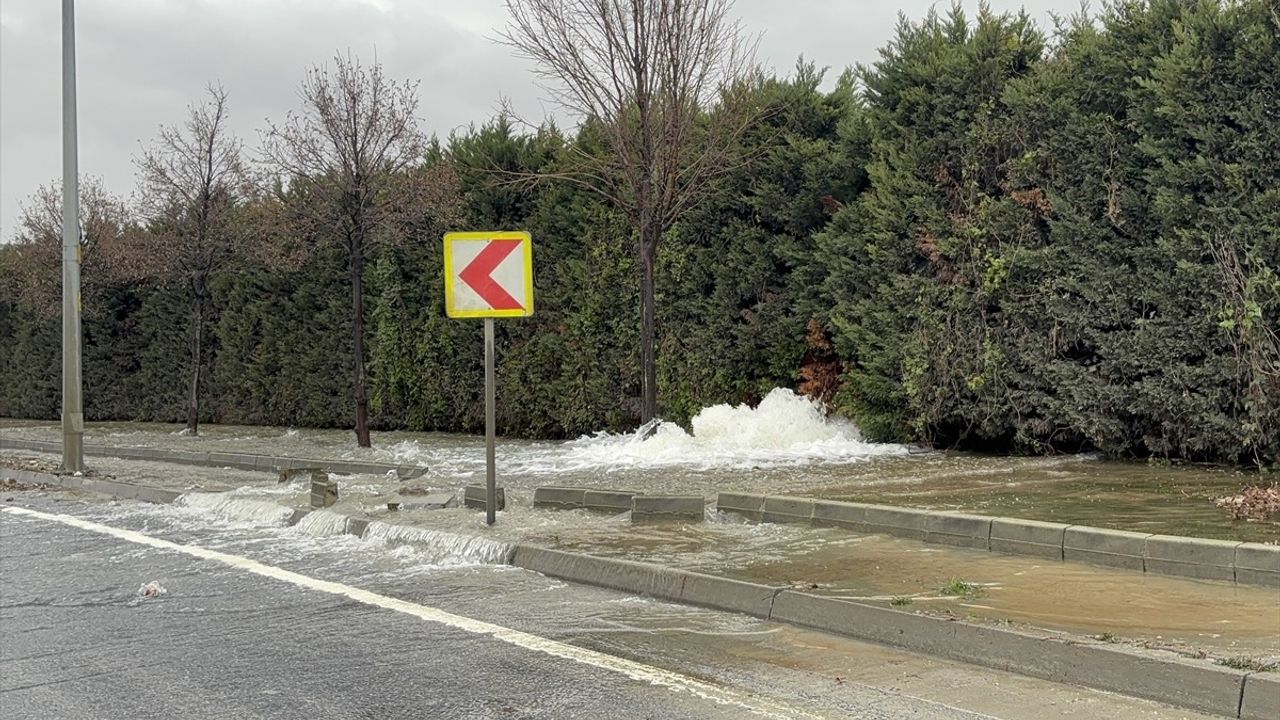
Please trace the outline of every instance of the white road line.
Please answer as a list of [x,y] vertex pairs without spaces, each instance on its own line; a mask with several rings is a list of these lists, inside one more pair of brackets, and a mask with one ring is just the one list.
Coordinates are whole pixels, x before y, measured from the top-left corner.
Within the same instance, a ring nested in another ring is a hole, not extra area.
[[218,563],[304,588],[349,598],[365,604],[399,612],[475,634],[487,636],[522,648],[620,674],[634,680],[692,695],[717,704],[739,708],[754,715],[773,718],[808,718],[819,720],[820,716],[725,689],[681,674],[482,621],[454,614],[435,608],[398,599],[341,583],[323,580],[266,564],[241,556],[196,546],[179,544],[134,531],[105,525],[68,515],[49,513],[24,508],[9,507],[0,509],[14,515],[54,522],[155,548],[177,552]]

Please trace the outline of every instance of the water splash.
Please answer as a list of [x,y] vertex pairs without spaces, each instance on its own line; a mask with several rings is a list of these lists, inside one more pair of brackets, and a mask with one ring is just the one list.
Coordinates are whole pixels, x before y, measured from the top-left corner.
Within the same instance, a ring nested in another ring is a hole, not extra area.
[[231,496],[220,493],[187,493],[180,496],[174,504],[216,514],[230,520],[275,527],[282,527],[288,525],[294,511],[277,503]]
[[[772,390],[756,407],[723,404],[705,408],[690,421],[692,433],[671,422],[654,421],[630,433],[600,432],[562,443],[532,442],[506,442],[501,453],[506,472],[528,475],[553,475],[571,471],[673,468],[696,470],[741,470],[854,462],[877,456],[909,454],[907,445],[867,442],[855,425],[847,420],[828,416],[819,404],[786,388]],[[445,476],[468,477],[481,470],[479,446],[469,447],[464,441],[445,446],[429,446],[410,439],[385,448],[386,460],[408,464],[423,463]]]
[[366,541],[381,542],[391,546],[411,545],[420,560],[428,565],[466,565],[487,564],[492,565],[509,564],[514,548],[509,544],[480,537],[458,534],[437,530],[374,521],[370,523],[363,537]]
[[312,536],[323,537],[347,534],[350,524],[350,517],[334,512],[325,510],[315,510],[303,516],[295,526],[297,531]]
[[569,470],[591,466],[622,467],[658,467],[685,466],[697,469],[744,469],[860,460],[874,456],[907,454],[909,449],[902,445],[867,442],[855,425],[845,420],[827,416],[818,404],[789,390],[780,388],[772,391],[756,407],[719,405],[703,409],[691,421],[691,433],[672,423],[662,422],[653,427],[647,426],[629,434],[598,433],[567,443],[562,461]]

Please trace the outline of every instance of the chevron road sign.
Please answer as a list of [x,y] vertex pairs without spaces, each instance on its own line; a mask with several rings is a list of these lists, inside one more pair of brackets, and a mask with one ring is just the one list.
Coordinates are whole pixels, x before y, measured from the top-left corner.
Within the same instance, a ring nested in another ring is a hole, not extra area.
[[444,236],[446,314],[454,318],[497,318],[530,316],[533,311],[532,253],[531,238],[528,232],[452,232]]
[[497,501],[495,447],[496,425],[495,341],[494,318],[526,317],[532,314],[534,305],[531,235],[526,232],[455,232],[444,235],[444,262],[446,313],[450,318],[484,318],[484,353],[486,452],[486,480],[485,495],[486,521],[490,526],[495,522]]

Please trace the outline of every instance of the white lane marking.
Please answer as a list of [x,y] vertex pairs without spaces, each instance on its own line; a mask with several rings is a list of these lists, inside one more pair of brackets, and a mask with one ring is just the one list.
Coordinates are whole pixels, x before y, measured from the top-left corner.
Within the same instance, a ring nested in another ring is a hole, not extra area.
[[183,545],[130,530],[105,525],[68,515],[49,513],[23,508],[7,507],[0,509],[11,514],[55,522],[150,547],[182,553],[309,589],[349,598],[365,604],[399,612],[475,634],[488,636],[522,648],[624,675],[630,679],[681,692],[687,692],[699,698],[721,705],[733,706],[759,716],[775,718],[810,718],[820,720],[820,716],[740,694],[681,674],[482,621],[340,583],[315,578],[240,556],[191,545]]

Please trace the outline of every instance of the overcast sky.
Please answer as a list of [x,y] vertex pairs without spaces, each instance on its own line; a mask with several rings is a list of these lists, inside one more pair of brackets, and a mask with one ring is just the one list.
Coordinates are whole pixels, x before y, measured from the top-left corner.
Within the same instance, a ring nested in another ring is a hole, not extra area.
[[[199,99],[207,82],[221,82],[230,94],[232,128],[253,148],[266,118],[280,119],[297,104],[296,88],[306,66],[349,51],[368,61],[376,53],[389,77],[419,79],[421,127],[442,137],[454,129],[490,118],[504,96],[523,117],[537,121],[554,111],[532,80],[527,65],[491,39],[507,18],[502,0],[77,0],[77,40],[80,172],[103,177],[109,190],[127,197],[134,189],[133,157],[161,124],[181,123],[188,104]],[[60,3],[56,0],[0,0],[0,243],[11,239],[19,207],[39,186],[60,177]],[[788,72],[800,55],[830,69],[829,79],[853,63],[871,61],[892,33],[899,9],[916,19],[934,2],[923,0],[738,0],[737,9],[748,32],[761,34],[758,59],[779,71]],[[990,0],[996,10],[1026,7],[1037,20],[1047,24],[1047,11],[1069,13],[1079,8],[1079,0]]]

